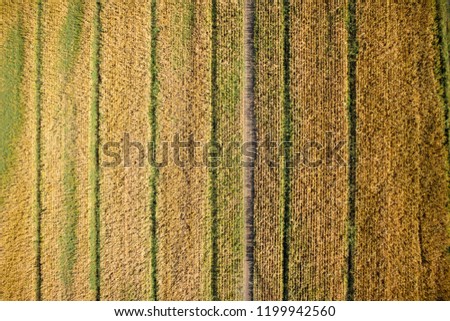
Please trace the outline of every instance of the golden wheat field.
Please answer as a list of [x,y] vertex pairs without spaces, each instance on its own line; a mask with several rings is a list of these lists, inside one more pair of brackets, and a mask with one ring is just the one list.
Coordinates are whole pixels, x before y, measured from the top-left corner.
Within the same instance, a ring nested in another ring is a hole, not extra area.
[[116,301],[277,300],[450,300],[450,1],[442,0],[365,1],[361,0],[0,0],[0,300],[112,300]]

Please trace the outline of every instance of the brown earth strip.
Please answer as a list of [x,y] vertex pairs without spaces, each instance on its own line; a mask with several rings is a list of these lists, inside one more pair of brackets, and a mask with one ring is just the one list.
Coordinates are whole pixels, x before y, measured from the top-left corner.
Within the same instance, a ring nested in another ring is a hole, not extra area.
[[345,25],[345,16],[347,8],[347,0],[330,0],[319,2],[312,1],[294,2],[290,6],[290,92],[292,115],[292,137],[293,147],[292,179],[290,187],[291,197],[289,230],[288,287],[288,300],[344,300],[346,293],[347,262],[346,258],[347,246],[346,234],[348,207],[348,152],[347,148],[348,124],[346,104],[347,96],[347,33]]
[[36,167],[36,126],[37,90],[36,86],[37,72],[36,68],[37,14],[38,9],[36,3],[14,3],[10,1],[1,1],[0,22],[0,109],[1,136],[0,200],[0,300],[35,300],[37,291],[36,245],[37,241],[36,228],[36,188],[37,184]]
[[255,98],[254,88],[255,84],[255,63],[254,59],[255,53],[254,33],[255,23],[255,2],[252,0],[244,0],[244,19],[243,23],[244,33],[243,37],[244,47],[244,71],[243,104],[243,138],[245,145],[245,153],[243,161],[246,163],[243,169],[243,176],[244,219],[244,269],[243,275],[244,287],[244,300],[253,300],[254,258],[254,167],[256,156],[256,128],[254,104]]
[[[151,79],[150,72],[151,8],[150,1],[132,2],[114,1],[102,2],[100,16],[101,24],[100,91],[100,206],[100,289],[102,300],[147,300],[151,297],[150,279],[150,235],[150,195],[149,180],[150,170],[147,160],[147,143],[151,141],[149,115]],[[105,143],[120,143],[105,149]],[[119,161],[114,164],[116,154]],[[139,148],[133,142],[141,143]]]

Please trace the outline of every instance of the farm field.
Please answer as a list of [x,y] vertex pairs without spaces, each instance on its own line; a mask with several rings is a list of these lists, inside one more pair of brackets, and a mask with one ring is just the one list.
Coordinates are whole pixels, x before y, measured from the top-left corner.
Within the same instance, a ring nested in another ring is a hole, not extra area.
[[450,218],[449,207],[450,3],[445,0],[421,1],[303,0],[167,0],[121,1],[117,0],[17,1],[0,0],[0,300],[163,300],[450,300]]

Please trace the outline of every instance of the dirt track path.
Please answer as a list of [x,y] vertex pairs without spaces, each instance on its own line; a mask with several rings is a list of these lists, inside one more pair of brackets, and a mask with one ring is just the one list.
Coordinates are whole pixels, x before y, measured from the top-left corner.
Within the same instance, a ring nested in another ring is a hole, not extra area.
[[254,44],[254,40],[255,4],[254,0],[246,0],[244,6],[244,85],[243,102],[244,124],[243,139],[245,146],[247,146],[251,156],[246,159],[244,158],[244,162],[248,162],[248,166],[244,166],[244,195],[245,227],[244,231],[245,235],[244,240],[245,253],[244,266],[244,300],[253,300],[253,289],[254,241],[254,165],[256,149],[256,130],[254,112],[254,85],[255,81]]

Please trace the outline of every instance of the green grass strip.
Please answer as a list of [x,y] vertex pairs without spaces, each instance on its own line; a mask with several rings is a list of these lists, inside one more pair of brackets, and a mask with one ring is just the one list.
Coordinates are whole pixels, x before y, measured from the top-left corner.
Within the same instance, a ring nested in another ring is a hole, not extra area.
[[349,173],[348,179],[349,187],[348,210],[347,244],[348,244],[347,269],[347,290],[346,299],[350,301],[354,300],[354,260],[355,244],[356,224],[355,220],[356,210],[356,168],[357,164],[356,145],[356,124],[357,120],[356,107],[356,67],[358,51],[357,34],[356,7],[357,0],[349,0],[348,6],[347,19],[348,45],[348,68],[347,81],[348,89],[347,106],[349,133]]
[[283,38],[284,54],[283,59],[284,75],[283,102],[283,120],[282,124],[283,146],[283,154],[284,160],[283,164],[282,189],[282,207],[283,215],[282,253],[282,280],[283,284],[282,289],[283,300],[289,300],[289,246],[290,238],[289,234],[291,214],[291,160],[292,146],[291,142],[292,138],[292,113],[290,91],[290,4],[290,0],[283,0]]
[[24,41],[21,26],[21,20],[19,24],[11,29],[7,36],[0,53],[1,60],[0,61],[0,107],[0,170],[0,184],[5,186],[9,177],[8,173],[13,165],[15,160],[15,145],[20,134],[23,128],[23,110],[21,92],[21,87],[24,65]]
[[61,49],[60,53],[61,57],[61,63],[64,74],[68,75],[71,73],[80,50],[81,46],[81,36],[84,13],[84,0],[71,0],[68,4],[68,11],[60,35],[60,45]]
[[73,284],[73,272],[76,261],[77,228],[80,211],[77,197],[78,183],[79,185],[76,169],[76,163],[74,159],[76,156],[76,108],[73,102],[73,98],[67,92],[67,86],[71,85],[70,81],[75,63],[80,51],[81,45],[81,39],[84,11],[84,1],[80,0],[71,0],[68,4],[68,11],[60,35],[59,46],[61,71],[64,80],[62,95],[66,96],[68,105],[64,106],[65,116],[65,141],[63,163],[64,161],[63,180],[64,199],[63,202],[65,214],[65,219],[63,232],[60,241],[62,250],[60,258],[60,265],[62,281],[65,287],[67,298],[70,298],[71,289]]
[[158,274],[157,265],[157,254],[158,250],[157,233],[157,221],[156,217],[157,207],[157,190],[159,173],[159,169],[156,164],[156,155],[157,133],[158,127],[157,116],[159,88],[158,71],[157,50],[158,36],[159,32],[158,28],[157,5],[157,0],[152,0],[151,5],[151,101],[150,105],[151,139],[153,158],[155,161],[152,165],[152,171],[150,179],[150,186],[151,190],[150,201],[151,229],[151,300],[158,301],[158,287],[157,278]]
[[101,300],[100,283],[100,199],[99,195],[100,191],[100,177],[99,154],[99,121],[100,93],[101,79],[100,75],[101,35],[102,30],[100,17],[101,11],[101,0],[96,0],[96,10],[94,20],[94,34],[92,48],[92,55],[91,59],[93,84],[92,89],[92,98],[90,128],[90,152],[91,158],[89,179],[91,188],[90,201],[92,205],[90,224],[90,287],[94,292],[96,301]]

